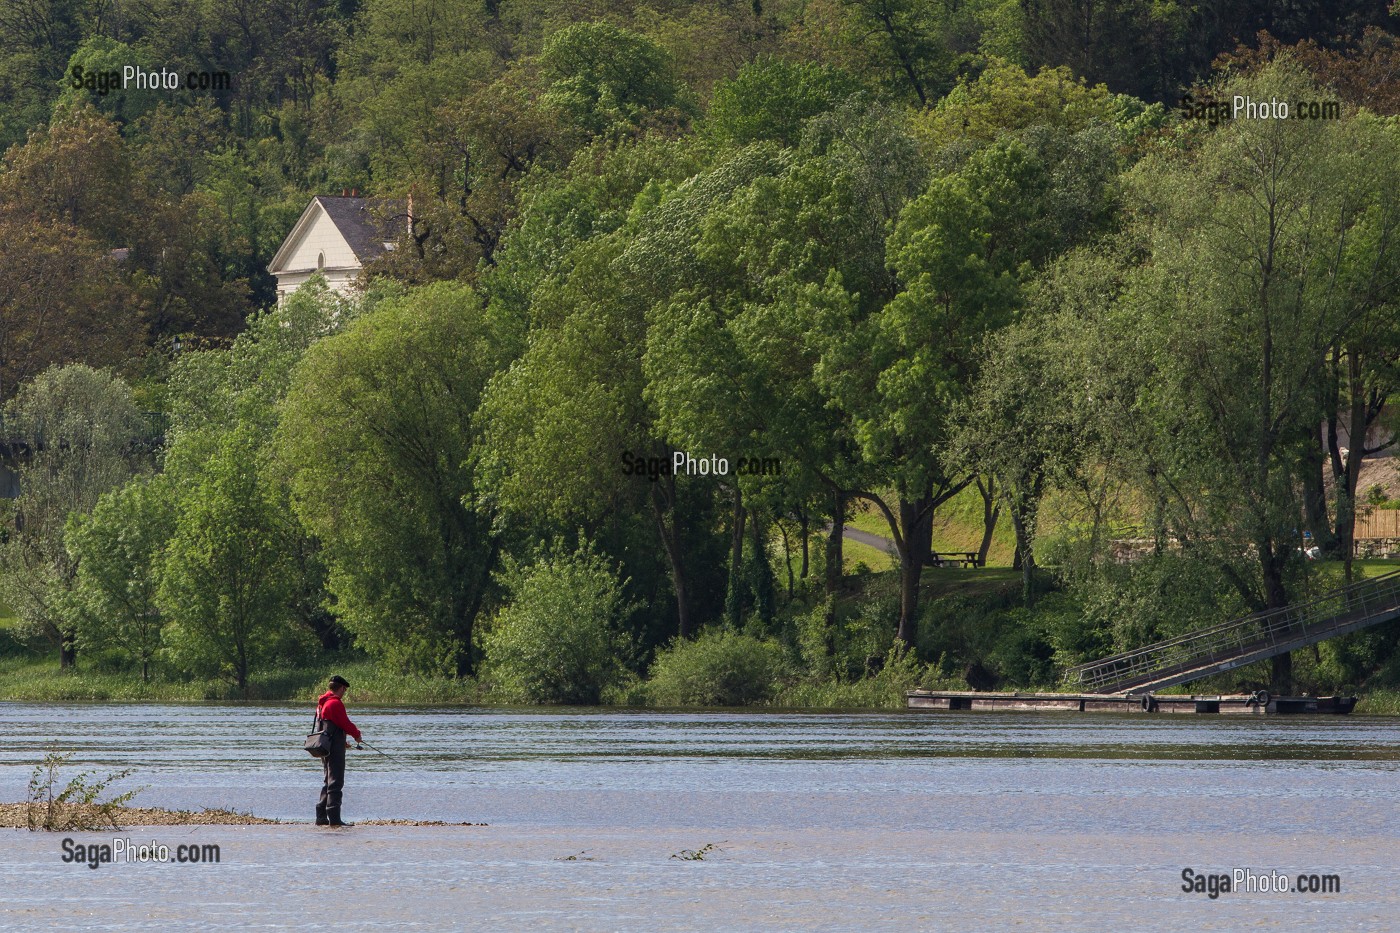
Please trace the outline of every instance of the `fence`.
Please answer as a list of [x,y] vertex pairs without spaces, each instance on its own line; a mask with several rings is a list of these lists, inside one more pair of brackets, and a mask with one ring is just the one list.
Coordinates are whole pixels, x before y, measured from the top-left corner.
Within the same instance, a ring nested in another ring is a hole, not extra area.
[[1375,509],[1367,512],[1357,512],[1354,538],[1359,541],[1366,539],[1400,538],[1400,509]]

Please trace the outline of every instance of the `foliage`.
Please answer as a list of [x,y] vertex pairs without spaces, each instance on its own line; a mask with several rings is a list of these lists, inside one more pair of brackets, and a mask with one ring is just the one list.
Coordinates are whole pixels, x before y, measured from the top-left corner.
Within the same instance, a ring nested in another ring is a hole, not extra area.
[[301,640],[301,633],[291,626],[289,599],[294,582],[290,519],[274,489],[260,479],[256,452],[260,439],[249,426],[240,426],[217,438],[208,459],[182,484],[177,505],[176,531],[168,546],[160,575],[157,604],[169,619],[167,634],[175,662],[195,671],[229,678],[240,691],[247,691],[251,673]]
[[775,704],[790,707],[861,709],[907,709],[907,692],[917,688],[948,687],[961,690],[965,685],[958,682],[938,683],[937,671],[920,660],[916,652],[896,643],[878,661],[878,672],[851,680],[810,678],[784,688],[776,695]]
[[559,540],[533,563],[525,566],[508,559],[501,577],[510,599],[494,620],[486,641],[489,680],[502,698],[521,702],[551,704],[597,704],[606,689],[618,683],[625,670],[623,662],[630,652],[625,622],[633,607],[624,602],[623,591],[628,581],[619,579],[603,557],[586,544],[571,552]]
[[593,135],[605,135],[640,125],[649,116],[682,121],[688,108],[683,87],[676,78],[668,53],[646,37],[603,22],[573,24],[557,32],[546,43],[538,59],[548,85],[541,101],[566,113],[576,125]]
[[92,831],[118,828],[118,812],[139,793],[141,787],[101,800],[110,784],[134,773],[130,769],[114,772],[104,778],[92,780],[96,772],[84,771],[71,778],[59,789],[59,772],[71,759],[73,753],[62,753],[51,747],[31,774],[26,799],[26,820],[29,831]]
[[693,641],[677,640],[657,655],[652,665],[646,693],[653,704],[665,706],[740,706],[762,703],[770,699],[788,674],[789,666],[785,651],[779,643],[733,632],[722,628],[711,628],[701,632]]
[[87,515],[102,494],[122,484],[138,468],[140,456],[136,448],[145,430],[127,385],[111,373],[76,364],[47,370],[23,388],[5,409],[4,423],[11,437],[23,443],[30,453],[18,469],[22,492],[0,546],[0,593],[30,633],[40,635],[58,649],[65,664],[71,663],[75,636],[72,598],[79,562],[64,546],[65,527],[70,515]]
[[814,62],[796,62],[772,57],[758,59],[741,68],[733,79],[721,82],[716,88],[705,121],[705,131],[723,145],[738,148],[758,141],[771,141],[794,147],[799,142],[803,124],[808,118],[833,109],[840,101],[859,91],[859,84],[849,75],[833,67]]
[[288,477],[295,513],[321,543],[337,614],[367,651],[408,671],[470,673],[473,623],[486,598],[500,543],[491,528],[493,513],[475,486],[473,419],[486,383],[511,357],[515,339],[510,321],[480,305],[470,289],[441,283],[383,302],[340,334],[313,345],[293,374],[276,436],[279,471]]
[[77,636],[83,648],[119,647],[141,669],[143,681],[149,679],[149,666],[161,644],[161,634],[165,619],[156,599],[165,546],[175,530],[175,506],[166,476],[140,477],[100,497],[89,518],[71,512],[66,535],[66,547],[78,567],[74,596]]

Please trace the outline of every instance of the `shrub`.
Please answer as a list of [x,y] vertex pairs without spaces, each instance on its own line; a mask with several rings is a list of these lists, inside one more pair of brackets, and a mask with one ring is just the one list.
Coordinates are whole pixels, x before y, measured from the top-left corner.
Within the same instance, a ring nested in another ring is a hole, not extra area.
[[710,629],[692,641],[677,640],[659,654],[654,662],[647,688],[648,697],[653,704],[669,706],[740,706],[763,702],[771,698],[788,674],[788,666],[783,647],[773,640],[762,640],[723,629]]
[[29,781],[26,804],[26,820],[29,831],[87,831],[118,828],[117,814],[142,789],[138,788],[104,800],[100,799],[110,784],[132,774],[130,769],[112,773],[105,778],[95,779],[95,772],[86,771],[72,777],[60,791],[58,773],[71,760],[71,753],[61,753],[50,747],[41,763],[36,766]]
[[906,694],[910,689],[940,687],[958,689],[966,687],[960,681],[941,678],[935,667],[919,662],[916,653],[896,644],[882,657],[878,673],[852,680],[813,680],[788,688],[779,695],[778,700],[783,706],[856,709],[903,709],[906,705]]
[[621,661],[631,648],[619,624],[634,608],[623,601],[623,586],[601,557],[586,544],[570,554],[558,543],[534,564],[524,568],[509,559],[501,578],[511,597],[485,638],[488,676],[503,699],[540,704],[598,704],[605,689],[621,680],[627,673]]

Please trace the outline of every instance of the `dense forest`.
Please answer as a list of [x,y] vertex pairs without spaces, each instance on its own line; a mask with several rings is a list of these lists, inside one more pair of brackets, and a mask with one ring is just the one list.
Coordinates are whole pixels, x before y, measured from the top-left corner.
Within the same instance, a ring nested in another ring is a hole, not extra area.
[[[866,697],[922,683],[1052,685],[1063,666],[1297,599],[1368,570],[1353,560],[1357,514],[1391,504],[1385,483],[1362,486],[1366,466],[1388,458],[1400,349],[1400,50],[1386,3],[1179,3],[1172,0],[753,0],[746,2],[481,0],[0,0],[0,437],[17,473],[17,498],[0,501],[0,598],[12,614],[0,646],[145,679],[222,678],[243,695],[277,666],[356,657],[406,675],[469,680],[491,697],[540,702],[732,703]],[[408,208],[349,294],[316,278],[280,303],[267,265],[313,196],[352,193]],[[1318,690],[1400,685],[1400,631],[1389,625],[1242,673],[1229,683]],[[937,530],[953,516],[974,528],[982,561],[1006,538],[1006,569],[930,570]],[[845,531],[854,524],[889,541],[892,554],[853,566]],[[120,87],[126,68],[197,76],[191,88]]]

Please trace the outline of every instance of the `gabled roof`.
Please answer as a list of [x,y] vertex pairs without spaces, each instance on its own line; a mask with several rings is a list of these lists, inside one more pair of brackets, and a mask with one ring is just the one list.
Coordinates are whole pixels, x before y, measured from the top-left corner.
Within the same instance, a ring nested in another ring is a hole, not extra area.
[[270,262],[268,268],[275,274],[284,264],[286,259],[318,213],[324,212],[362,265],[387,251],[385,245],[396,238],[400,223],[406,215],[407,203],[404,199],[341,197],[318,195],[312,199]]
[[319,202],[360,261],[366,262],[385,252],[385,242],[392,242],[396,237],[396,217],[402,218],[406,209],[406,201],[399,199],[372,199],[356,197],[316,196],[315,201]]

